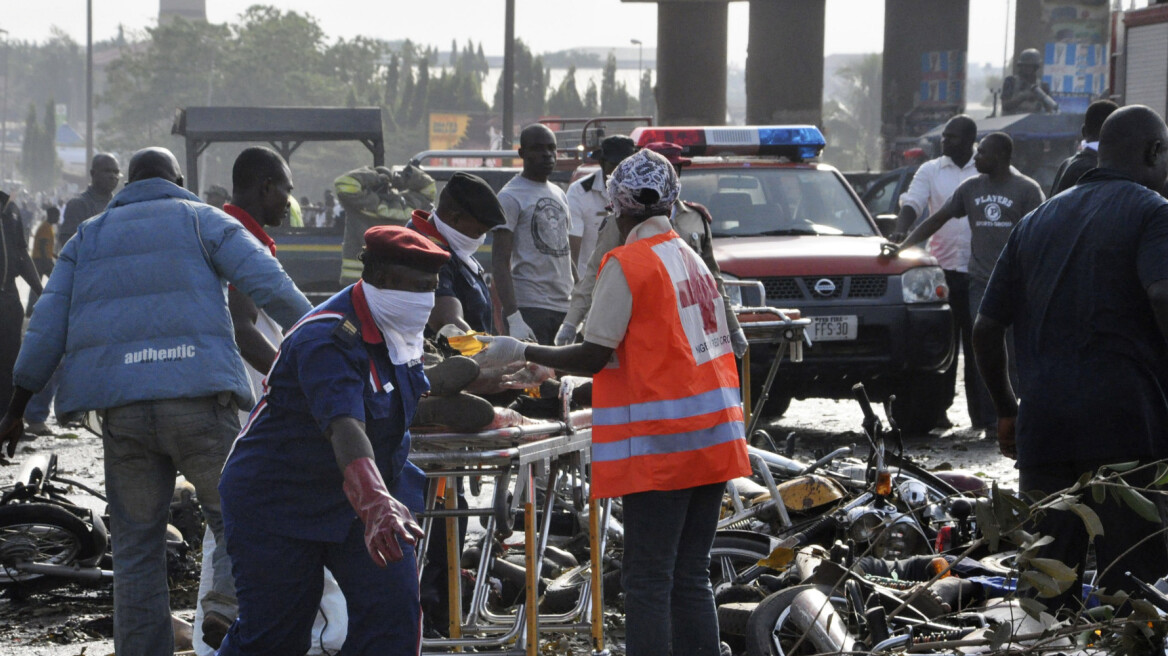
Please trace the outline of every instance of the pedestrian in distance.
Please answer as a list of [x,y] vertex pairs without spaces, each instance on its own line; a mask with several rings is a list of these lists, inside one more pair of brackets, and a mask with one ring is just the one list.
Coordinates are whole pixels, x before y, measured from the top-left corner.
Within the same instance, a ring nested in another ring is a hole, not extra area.
[[[1014,226],[1028,213],[1039,206],[1045,199],[1040,187],[1034,180],[1017,172],[1011,166],[1013,143],[1009,135],[996,131],[982,139],[974,156],[975,167],[980,174],[962,182],[942,208],[919,224],[897,247],[904,248],[925,240],[947,222],[963,217],[967,220],[971,233],[970,256],[968,269],[970,314],[968,320],[972,326],[994,266]],[[968,403],[977,416],[971,416],[975,424],[984,425],[987,437],[996,437],[997,417],[985,386],[980,384],[975,390],[976,398]]]
[[1053,181],[1049,196],[1054,196],[1075,185],[1083,174],[1097,166],[1099,133],[1103,123],[1119,106],[1111,100],[1098,100],[1091,103],[1087,108],[1081,130],[1083,141],[1078,152],[1061,163]]
[[110,202],[122,176],[118,161],[113,155],[106,153],[97,153],[92,159],[89,173],[91,182],[85,191],[67,202],[57,234],[57,251],[61,250],[66,242],[75,234],[80,223],[102,212]]
[[609,197],[617,211],[622,245],[609,252],[602,265],[582,343],[565,346],[530,345],[510,337],[488,337],[479,363],[486,367],[526,361],[594,376],[591,497],[622,497],[625,535],[621,586],[625,594],[627,653],[631,656],[716,656],[720,651],[717,617],[709,576],[709,558],[726,480],[749,474],[737,372],[725,310],[713,277],[696,254],[670,226],[669,216],[679,191],[676,173],[666,158],[646,149],[622,161],[608,181]]
[[227,202],[231,199],[232,195],[223,187],[219,185],[212,185],[204,191],[203,198],[208,205],[222,209]]
[[[977,124],[967,115],[956,115],[946,123],[941,136],[941,156],[925,163],[918,168],[908,189],[900,198],[900,208],[893,233],[887,236],[892,242],[901,242],[918,219],[937,213],[944,206],[960,183],[978,174],[973,159],[977,137]],[[934,233],[927,243],[926,249],[938,262],[944,273],[948,290],[948,301],[952,309],[958,344],[964,357],[964,383],[967,400],[967,411],[975,430],[985,429],[974,402],[981,384],[972,358],[968,268],[969,264],[971,232],[968,222],[952,221],[946,223]],[[954,357],[951,366],[942,374],[923,374],[937,377],[936,388],[942,402],[937,405],[947,409],[955,398],[958,358]],[[901,425],[902,430],[913,432],[926,431],[932,427],[949,428],[953,424],[942,410],[937,417],[924,417],[914,425]]]
[[571,216],[565,192],[549,180],[557,162],[557,144],[555,134],[546,125],[534,124],[522,129],[518,153],[523,163],[522,172],[510,180],[498,195],[507,222],[493,230],[492,273],[501,304],[507,335],[551,345],[568,309],[574,278],[570,247]]
[[[1020,491],[1034,498],[1065,489],[1108,464],[1136,462],[1146,464],[1168,456],[1168,330],[1168,201],[1157,193],[1168,178],[1168,127],[1152,109],[1137,105],[1118,109],[1101,126],[1098,167],[1084,175],[1075,186],[1044,203],[1015,227],[992,273],[974,328],[975,354],[998,414],[998,441],[1003,454],[1017,461]],[[1151,523],[1110,493],[1100,502],[1087,493],[1080,501],[1095,510],[1104,531],[1093,539],[1099,575],[1094,583],[1111,594],[1121,590],[1137,593],[1126,572],[1151,583],[1168,573],[1168,555],[1162,531],[1165,520]],[[1070,511],[1049,510],[1037,521],[1036,531],[1055,540],[1039,549],[1038,557],[1057,559],[1083,575],[1089,538],[1082,519]],[[1009,326],[1014,329],[1018,377],[1017,397],[1007,372],[1009,356],[1003,339]],[[1052,610],[1081,608],[1078,580],[1063,594],[1046,602]],[[1155,467],[1124,475],[1128,484],[1144,488],[1156,479]]]
[[[25,311],[16,284],[16,278],[23,278],[30,288],[32,294],[38,296],[43,292],[40,277],[26,247],[21,210],[9,195],[0,190],[0,263],[3,267],[4,274],[0,281],[0,394],[13,395],[13,371],[21,345]],[[15,445],[9,448],[10,457]]]
[[[113,198],[108,209],[82,225],[66,244],[31,319],[13,376],[15,387],[0,432],[10,457],[23,433],[22,420],[29,400],[61,365],[57,404],[63,412],[96,410],[101,418],[104,468],[114,559],[114,642],[118,654],[173,654],[174,642],[168,596],[165,545],[167,517],[177,472],[194,485],[205,519],[219,538],[223,534],[217,483],[231,443],[239,429],[238,410],[254,403],[235,338],[227,301],[227,283],[233,284],[288,328],[311,307],[269,252],[236,221],[181,187],[183,177],[174,154],[160,147],[138,150],[130,160],[128,184]],[[234,596],[225,549],[214,552],[215,593]]]

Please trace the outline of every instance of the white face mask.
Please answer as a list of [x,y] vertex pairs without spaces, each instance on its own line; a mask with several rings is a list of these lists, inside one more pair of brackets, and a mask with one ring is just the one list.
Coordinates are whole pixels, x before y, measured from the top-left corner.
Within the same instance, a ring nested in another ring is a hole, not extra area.
[[477,239],[473,239],[450,226],[441,220],[436,213],[432,211],[431,218],[439,232],[450,246],[455,255],[475,271],[480,270],[480,265],[473,257],[475,252],[485,243],[486,233]]
[[423,332],[435,303],[435,294],[431,292],[411,292],[396,290],[381,289],[367,283],[362,283],[369,309],[386,342],[391,362],[396,365],[402,365],[421,358],[423,349]]

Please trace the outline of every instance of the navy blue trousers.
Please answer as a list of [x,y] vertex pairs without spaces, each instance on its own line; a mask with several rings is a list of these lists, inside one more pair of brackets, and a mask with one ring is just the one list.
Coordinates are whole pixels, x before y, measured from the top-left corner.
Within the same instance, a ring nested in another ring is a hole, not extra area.
[[416,560],[413,548],[403,543],[404,558],[383,568],[374,564],[365,548],[362,523],[355,519],[344,542],[335,543],[301,540],[265,531],[247,522],[229,521],[225,530],[239,604],[239,615],[217,653],[221,656],[303,654],[310,648],[311,630],[319,605],[323,586],[322,567],[330,568],[344,594],[348,612],[348,633],[342,651],[345,656],[415,655],[420,652],[421,618]]

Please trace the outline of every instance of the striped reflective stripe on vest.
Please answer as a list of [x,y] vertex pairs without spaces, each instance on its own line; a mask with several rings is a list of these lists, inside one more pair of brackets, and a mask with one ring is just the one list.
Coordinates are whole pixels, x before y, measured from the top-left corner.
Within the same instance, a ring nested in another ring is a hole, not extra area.
[[740,402],[739,390],[735,387],[724,387],[680,399],[646,402],[624,406],[604,408],[593,407],[593,426],[605,426],[622,425],[634,422],[683,419],[711,413],[738,406]]
[[710,428],[695,431],[667,434],[636,436],[612,442],[592,442],[592,461],[597,462],[605,462],[618,461],[637,456],[670,454],[698,450],[744,438],[744,425],[739,421],[729,421]]

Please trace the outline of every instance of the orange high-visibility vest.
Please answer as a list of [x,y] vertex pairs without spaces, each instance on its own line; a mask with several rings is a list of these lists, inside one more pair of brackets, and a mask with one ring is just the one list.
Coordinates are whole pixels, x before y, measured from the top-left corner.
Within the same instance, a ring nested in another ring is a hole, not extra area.
[[713,278],[702,261],[672,230],[611,250],[600,267],[617,258],[632,294],[632,312],[625,337],[615,350],[615,361],[593,377],[592,497],[605,498],[652,490],[674,490],[721,482],[751,474],[746,448],[738,378],[722,301]]

